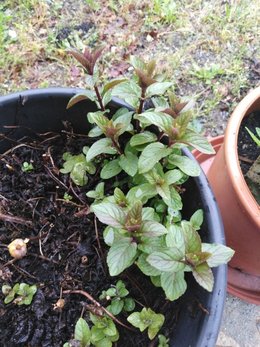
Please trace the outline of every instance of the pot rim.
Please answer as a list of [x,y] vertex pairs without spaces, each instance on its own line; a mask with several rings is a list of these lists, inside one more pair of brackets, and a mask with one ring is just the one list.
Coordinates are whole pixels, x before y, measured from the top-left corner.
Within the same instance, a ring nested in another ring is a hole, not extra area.
[[225,134],[224,142],[225,160],[227,167],[228,172],[234,189],[239,199],[242,203],[243,208],[244,208],[250,217],[254,219],[259,227],[260,229],[260,207],[255,200],[244,178],[239,162],[237,147],[238,135],[239,129],[242,121],[244,117],[254,110],[254,105],[259,98],[260,100],[260,86],[251,91],[238,105],[233,112],[228,123]]

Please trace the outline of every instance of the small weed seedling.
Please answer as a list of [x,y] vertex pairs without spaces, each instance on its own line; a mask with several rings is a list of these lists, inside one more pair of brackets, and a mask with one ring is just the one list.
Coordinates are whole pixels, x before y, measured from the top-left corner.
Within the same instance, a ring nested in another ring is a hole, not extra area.
[[106,291],[103,291],[99,298],[103,300],[111,301],[110,305],[106,308],[114,315],[118,314],[122,311],[129,312],[133,311],[135,307],[135,303],[133,299],[129,297],[127,297],[129,293],[129,292],[126,288],[124,283],[121,280],[116,283],[116,285],[110,288]]
[[34,167],[32,163],[24,162],[23,161],[22,167],[22,171],[25,172],[32,172],[34,169]]
[[2,288],[2,292],[5,296],[4,303],[7,304],[11,302],[18,305],[30,305],[32,301],[33,297],[37,290],[37,289],[36,285],[29,286],[31,285],[24,283],[17,283],[12,287],[8,285],[3,285]]
[[127,319],[132,325],[138,328],[142,332],[146,329],[148,329],[148,335],[151,340],[155,337],[162,326],[164,322],[165,318],[162,314],[157,314],[152,310],[149,308],[143,308],[141,312],[135,312],[130,315]]
[[260,128],[256,127],[256,135],[246,127],[247,132],[249,133],[251,137],[258,147],[260,147]]

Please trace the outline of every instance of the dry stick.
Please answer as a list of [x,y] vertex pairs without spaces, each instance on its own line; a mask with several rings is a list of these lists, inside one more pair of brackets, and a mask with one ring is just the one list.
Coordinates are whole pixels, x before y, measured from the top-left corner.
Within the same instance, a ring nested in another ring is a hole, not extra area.
[[254,163],[254,161],[246,157],[242,156],[238,156],[241,161],[246,162],[252,164]]
[[22,218],[14,216],[12,216],[0,213],[0,220],[7,222],[9,222],[19,224],[28,225],[32,225],[32,222],[28,220],[26,220]]
[[98,302],[87,292],[82,290],[67,290],[62,292],[64,293],[62,294],[80,294],[86,297],[87,298],[103,311],[105,313],[113,320],[120,325],[131,331],[135,331],[136,330],[126,325],[119,320],[111,313]]

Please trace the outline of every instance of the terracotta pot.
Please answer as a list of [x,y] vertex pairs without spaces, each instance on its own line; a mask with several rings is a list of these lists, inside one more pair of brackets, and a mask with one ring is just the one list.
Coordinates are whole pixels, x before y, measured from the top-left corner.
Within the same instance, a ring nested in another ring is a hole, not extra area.
[[233,248],[236,253],[229,264],[228,287],[229,292],[241,298],[253,303],[260,304],[260,208],[250,191],[243,176],[238,159],[237,145],[238,133],[242,119],[254,111],[260,110],[260,86],[247,95],[239,104],[231,116],[225,134],[223,145],[219,149],[208,171],[207,175],[216,197],[222,215],[226,237],[227,245]]

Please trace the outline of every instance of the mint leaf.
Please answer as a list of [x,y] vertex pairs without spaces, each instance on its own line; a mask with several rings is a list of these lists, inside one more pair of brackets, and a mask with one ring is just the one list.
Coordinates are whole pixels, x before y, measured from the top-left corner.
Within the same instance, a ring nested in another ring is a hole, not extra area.
[[133,147],[138,146],[149,143],[155,142],[157,139],[156,135],[155,134],[148,131],[145,131],[139,134],[133,135],[130,140],[130,145]]
[[167,235],[166,236],[166,243],[167,247],[175,247],[179,249],[184,255],[185,253],[185,242],[181,227],[173,224],[169,226]]
[[103,153],[110,154],[115,154],[117,153],[116,149],[112,146],[112,140],[108,138],[102,138],[94,143],[90,148],[88,152],[86,157],[88,162],[89,161],[90,161],[97,156]]
[[180,296],[184,294],[187,288],[187,284],[184,278],[184,274],[183,270],[178,272],[172,273],[166,272],[161,274],[161,286],[163,289],[167,298],[172,301],[177,300]]
[[144,126],[154,125],[158,127],[161,130],[166,133],[170,131],[173,125],[173,120],[171,116],[167,114],[161,113],[163,112],[153,111],[146,111],[146,112],[134,116],[134,118],[139,120]]
[[100,173],[100,177],[103,179],[109,179],[119,174],[122,170],[122,169],[119,164],[119,159],[115,159],[106,163],[102,169]]
[[186,130],[186,132],[179,140],[189,144],[191,146],[203,153],[208,154],[213,154],[216,152],[215,151],[212,146],[205,137],[191,130]]
[[170,82],[157,82],[152,84],[147,88],[146,93],[146,97],[150,97],[156,95],[160,95],[165,93],[167,89],[169,89],[172,85],[174,83]]
[[186,174],[192,177],[195,177],[200,175],[201,170],[199,164],[195,161],[185,156],[178,155],[172,154],[168,159],[170,163],[176,166]]
[[147,255],[143,253],[139,256],[139,257],[136,263],[139,268],[145,275],[150,276],[157,276],[161,274],[161,271],[157,269],[152,266],[146,261]]
[[151,170],[155,165],[155,164],[163,158],[167,156],[171,153],[171,149],[167,148],[164,144],[157,142],[156,143],[152,143],[150,144],[144,149],[139,158],[138,165],[139,173],[145,173]]
[[141,96],[141,89],[137,84],[136,82],[132,81],[128,81],[121,83],[114,88],[111,95],[120,97],[121,98],[134,108],[138,107],[139,100]]
[[81,345],[85,347],[90,345],[90,337],[91,335],[89,327],[87,323],[83,318],[79,318],[76,324],[75,329],[74,335],[76,340],[80,341]]
[[113,243],[108,253],[107,260],[110,275],[112,276],[116,276],[119,274],[128,267],[133,264],[133,263],[135,259],[137,248],[137,244],[131,240],[133,239],[131,238],[121,238],[123,239],[117,241]]
[[212,255],[207,259],[207,263],[210,267],[214,267],[218,266],[222,264],[226,264],[232,257],[234,255],[235,251],[228,247],[220,244],[214,244],[202,243],[202,251],[210,253]]
[[138,168],[138,157],[130,152],[127,152],[127,153],[120,156],[119,160],[119,164],[120,166],[128,175],[133,177],[137,172]]
[[154,186],[148,183],[144,183],[134,187],[129,190],[126,197],[129,202],[132,203],[138,199],[139,200],[144,204],[151,198],[157,195],[157,194],[156,190]]
[[171,255],[161,252],[154,252],[147,257],[147,262],[154,267],[159,270],[165,272],[177,272],[183,270],[185,266],[186,265],[180,261],[184,258],[180,251],[176,248],[171,248]]
[[201,251],[201,240],[199,235],[197,231],[192,227],[191,223],[186,221],[182,221],[181,224],[182,229],[184,237],[185,243],[185,253],[196,253]]
[[214,280],[213,274],[211,269],[210,268],[207,264],[208,263],[203,263],[196,267],[192,272],[193,275],[196,281],[205,289],[210,292],[213,290]]
[[142,224],[140,231],[142,234],[142,236],[148,236],[153,237],[160,236],[166,234],[167,234],[167,229],[161,224],[155,221],[144,221]]
[[93,211],[99,220],[103,223],[109,225],[113,227],[117,227],[118,228],[123,227],[126,218],[126,214],[122,208],[112,203],[108,202],[103,202],[92,206]]
[[180,180],[183,176],[182,172],[180,170],[174,169],[175,170],[170,170],[166,172],[164,177],[168,185],[174,184]]
[[195,230],[199,230],[203,222],[203,211],[204,210],[200,209],[198,210],[191,216],[190,221],[190,222],[192,226]]
[[96,96],[94,92],[90,90],[85,90],[84,92],[77,94],[70,99],[67,105],[67,109],[71,108],[74,105],[79,102],[83,100],[90,99],[88,100],[94,101],[96,98]]

